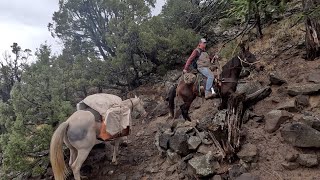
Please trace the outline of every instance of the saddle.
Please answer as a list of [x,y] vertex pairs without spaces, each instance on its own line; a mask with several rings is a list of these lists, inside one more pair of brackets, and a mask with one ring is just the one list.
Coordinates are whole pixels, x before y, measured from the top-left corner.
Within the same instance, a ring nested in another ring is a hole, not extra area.
[[204,91],[203,80],[207,77],[203,76],[200,72],[198,72],[195,68],[188,73],[183,74],[183,79],[185,83],[190,85],[193,84],[193,90],[192,90],[196,95],[200,97],[201,97],[203,93],[204,95]]
[[97,139],[105,141],[114,139],[115,138],[130,135],[131,119],[130,113],[131,114],[130,108],[122,105],[122,99],[119,97],[114,95],[101,93],[99,94],[90,95],[83,100],[77,104],[77,110],[83,110],[91,112],[94,116],[96,122],[101,124],[100,128],[97,133]]

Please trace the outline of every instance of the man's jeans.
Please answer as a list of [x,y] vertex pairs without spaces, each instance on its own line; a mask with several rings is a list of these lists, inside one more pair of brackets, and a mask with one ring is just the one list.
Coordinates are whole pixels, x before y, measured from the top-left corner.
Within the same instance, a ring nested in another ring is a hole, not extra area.
[[211,70],[207,67],[201,67],[203,68],[198,68],[198,71],[202,74],[207,77],[206,85],[205,90],[210,92],[211,88],[212,86],[213,88],[213,84],[214,76]]

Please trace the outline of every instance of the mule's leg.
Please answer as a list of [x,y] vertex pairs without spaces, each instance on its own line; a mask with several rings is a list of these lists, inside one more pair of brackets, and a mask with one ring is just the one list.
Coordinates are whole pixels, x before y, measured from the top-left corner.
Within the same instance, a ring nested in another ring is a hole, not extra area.
[[182,105],[181,104],[181,108],[180,106],[182,113],[182,115],[185,120],[191,121],[191,117],[190,119],[188,112],[190,108],[190,104],[192,103],[186,103]]
[[188,122],[189,121],[191,121],[191,119],[189,115],[189,110],[191,105],[191,101],[190,103],[187,103],[186,106],[186,110],[187,114],[186,114]]
[[83,163],[86,159],[88,157],[90,150],[91,152],[92,147],[88,149],[82,149],[78,150],[78,154],[76,159],[72,165],[71,166],[75,180],[81,180],[80,171],[80,169]]
[[175,106],[173,115],[173,119],[175,119],[179,117],[180,113],[179,114],[180,107],[179,109],[180,99],[179,98],[181,97],[176,97],[174,100],[174,106]]
[[115,165],[119,164],[118,163],[116,156],[117,156],[119,147],[120,139],[121,138],[117,138],[116,140],[115,138],[115,142],[113,154],[112,163]]

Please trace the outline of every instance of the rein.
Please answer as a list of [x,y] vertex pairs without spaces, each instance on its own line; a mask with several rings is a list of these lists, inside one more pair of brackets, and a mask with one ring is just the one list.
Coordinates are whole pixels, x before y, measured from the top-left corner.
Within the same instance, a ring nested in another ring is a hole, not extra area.
[[240,56],[237,56],[240,61],[242,68],[243,66],[244,68],[243,63],[245,63],[251,66],[252,65],[253,65],[260,62],[260,61],[261,60],[257,61],[251,63],[246,60],[246,58],[242,59],[241,60]]

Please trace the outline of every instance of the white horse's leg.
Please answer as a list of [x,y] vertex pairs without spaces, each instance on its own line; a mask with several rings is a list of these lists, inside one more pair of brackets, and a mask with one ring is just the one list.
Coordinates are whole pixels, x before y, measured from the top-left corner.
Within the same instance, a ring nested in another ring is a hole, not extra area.
[[69,149],[70,151],[70,152],[69,166],[71,166],[75,160],[77,156],[77,152],[76,148],[73,147],[69,142],[66,136],[64,139],[64,142]]
[[81,180],[80,171],[80,169],[83,163],[86,159],[88,157],[90,150],[91,152],[92,147],[89,149],[82,149],[78,150],[78,155],[76,159],[72,165],[71,166],[75,180]]
[[70,151],[70,152],[69,166],[71,166],[74,162],[77,156],[77,150],[73,147],[68,147]]
[[113,154],[112,163],[116,165],[118,164],[117,158],[116,157],[118,153],[119,145],[120,142],[120,138],[116,138],[118,139],[115,139],[114,149]]

